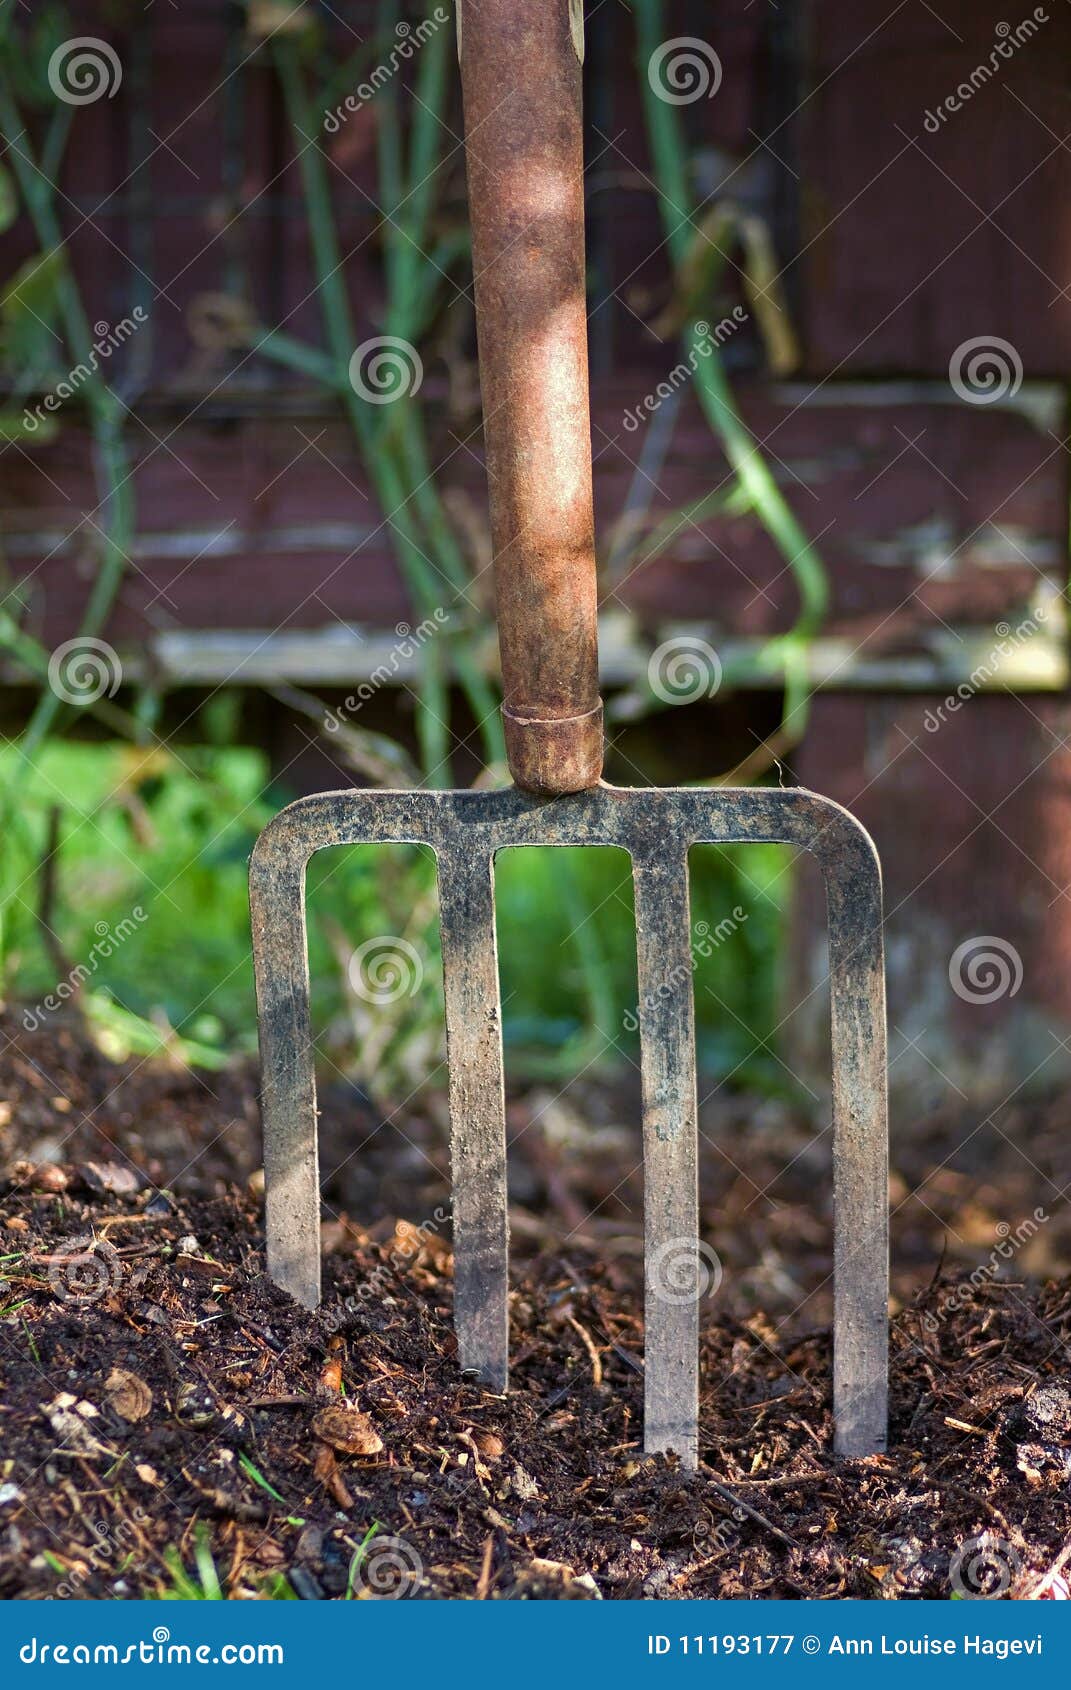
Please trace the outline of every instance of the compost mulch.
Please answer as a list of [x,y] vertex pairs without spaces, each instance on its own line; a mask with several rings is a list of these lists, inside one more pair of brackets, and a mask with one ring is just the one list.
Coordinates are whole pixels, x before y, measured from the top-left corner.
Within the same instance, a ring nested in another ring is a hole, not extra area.
[[1055,1098],[974,1121],[936,1113],[900,1135],[893,1176],[896,1305],[892,1341],[892,1421],[889,1454],[842,1462],[831,1455],[828,1135],[780,1104],[718,1094],[704,1105],[704,1231],[723,1257],[722,1283],[703,1305],[702,1463],[695,1478],[642,1453],[643,1338],[638,1155],[628,1096],[599,1087],[518,1095],[510,1107],[514,1240],[510,1394],[498,1398],[460,1375],[452,1329],[448,1192],[441,1098],[426,1098],[389,1123],[348,1086],[325,1091],[325,1295],[317,1313],[302,1310],[265,1279],[253,1073],[196,1076],[167,1061],[108,1063],[74,1022],[27,1036],[11,1014],[0,1027],[0,1597],[134,1598],[218,1581],[230,1596],[467,1598],[950,1597],[986,1562],[985,1585],[1019,1597],[1063,1595],[1064,1546],[1071,1545],[1071,1402],[1067,1104]]

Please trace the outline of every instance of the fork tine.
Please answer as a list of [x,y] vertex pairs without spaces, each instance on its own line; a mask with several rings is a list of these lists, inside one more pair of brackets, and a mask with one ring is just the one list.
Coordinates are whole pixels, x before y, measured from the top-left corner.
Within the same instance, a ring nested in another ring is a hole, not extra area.
[[464,836],[439,851],[439,884],[450,1102],[455,1274],[455,1319],[461,1369],[475,1371],[491,1390],[505,1392],[508,1378],[508,1226],[505,1122],[500,1003],[494,911],[493,859]]
[[310,1016],[310,989],[304,902],[306,852],[291,847],[285,811],[260,837],[251,858],[249,886],[261,1058],[267,1260],[269,1277],[308,1309],[318,1307],[321,1291],[320,1204],[316,1092]]
[[834,1311],[834,1401],[835,1449],[840,1455],[857,1456],[884,1450],[887,1438],[889,1221],[886,1104],[887,1072],[881,874],[873,844],[857,828],[825,871],[829,916],[834,1145],[835,1306]]
[[699,1303],[705,1269],[699,1255],[695,1049],[687,855],[654,861],[636,858],[633,865],[640,1016],[644,1165],[645,1252],[645,1448],[648,1453],[675,1450],[686,1470],[695,1470],[698,1454],[698,1357]]

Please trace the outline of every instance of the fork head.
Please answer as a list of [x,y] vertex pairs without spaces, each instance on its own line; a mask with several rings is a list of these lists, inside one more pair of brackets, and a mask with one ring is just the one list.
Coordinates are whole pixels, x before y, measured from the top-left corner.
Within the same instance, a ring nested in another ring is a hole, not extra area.
[[709,1283],[699,1246],[695,1047],[687,857],[692,844],[782,841],[815,853],[825,873],[830,926],[835,1200],[835,1307],[834,1382],[837,1449],[856,1454],[884,1447],[886,1411],[887,1197],[885,1034],[880,872],[871,839],[846,810],[802,789],[620,789],[605,785],[553,800],[522,792],[344,791],[300,799],[278,815],[258,840],[251,863],[250,890],[261,1048],[269,1274],[309,1308],[320,1299],[319,1190],[315,1085],[304,904],[305,864],[318,849],[345,843],[422,843],[434,849],[438,866],[450,1098],[456,1318],[461,1366],[501,1392],[508,1374],[508,1244],[505,1121],[500,1006],[494,914],[494,857],[499,850],[526,845],[603,845],[624,848],[632,858],[637,936],[645,1192],[645,1445],[648,1450],[675,1449],[688,1467],[698,1459],[698,1300]]

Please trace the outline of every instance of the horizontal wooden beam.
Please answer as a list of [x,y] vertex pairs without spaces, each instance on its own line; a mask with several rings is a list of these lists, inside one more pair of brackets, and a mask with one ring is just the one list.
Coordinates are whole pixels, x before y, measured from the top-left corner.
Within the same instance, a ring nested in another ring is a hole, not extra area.
[[[936,622],[910,629],[894,648],[884,650],[871,638],[835,631],[812,640],[805,653],[809,683],[822,691],[942,692],[964,687],[972,691],[1056,692],[1071,683],[1065,605],[1057,589],[1041,586],[1037,601],[1010,613],[994,626],[949,627]],[[444,638],[444,629],[430,619],[414,628],[402,622],[396,629],[337,623],[310,630],[171,630],[154,635],[146,648],[118,650],[125,681],[155,680],[164,686],[272,686],[282,682],[327,689],[412,685],[419,675],[427,642]],[[768,690],[778,685],[778,670],[770,665],[768,639],[725,636],[713,622],[681,621],[645,628],[627,612],[614,611],[599,618],[602,686],[616,692],[609,711],[618,721],[644,712],[652,702],[651,675],[659,649],[670,645],[686,661],[689,650],[710,664],[711,694],[718,676],[722,690]],[[477,660],[490,677],[497,672],[497,647],[492,628],[474,636]],[[9,660],[0,665],[0,682],[15,684],[26,677]]]

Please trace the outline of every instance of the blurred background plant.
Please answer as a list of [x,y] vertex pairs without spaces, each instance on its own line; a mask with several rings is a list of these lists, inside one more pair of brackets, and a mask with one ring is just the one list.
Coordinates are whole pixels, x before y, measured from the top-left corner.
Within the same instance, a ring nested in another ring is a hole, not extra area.
[[[262,755],[226,745],[185,748],[181,762],[160,749],[50,741],[41,750],[22,799],[24,825],[2,860],[5,925],[3,990],[17,1015],[57,1024],[44,1002],[80,966],[91,971],[59,1013],[82,1012],[109,1055],[162,1051],[211,1068],[256,1050],[246,886],[248,854],[258,831],[286,795],[274,790]],[[413,1093],[427,1073],[441,1087],[444,1040],[434,863],[419,847],[339,848],[314,857],[309,874],[309,939],[318,1045],[326,1071],[354,1076],[384,1108]],[[561,1077],[588,1068],[603,1075],[638,1061],[634,935],[628,864],[623,854],[605,849],[506,852],[497,867],[501,970],[508,1071],[516,1079]],[[696,1008],[705,1072],[777,1088],[782,1073],[770,1047],[775,1023],[775,956],[787,885],[785,855],[777,846],[736,850],[705,847],[692,854]],[[351,960],[358,945],[373,938],[406,943],[419,958],[415,989],[376,1003],[353,989]],[[19,752],[10,746],[0,751],[0,781],[8,787]],[[720,942],[708,938],[736,907],[745,913]],[[145,913],[130,937],[109,942],[137,908]],[[52,901],[42,910],[42,886]]]
[[[255,1045],[245,890],[246,859],[257,830],[289,795],[264,756],[238,743],[225,697],[204,706],[177,746],[160,736],[165,695],[151,676],[121,695],[70,703],[47,684],[50,651],[33,635],[18,588],[5,581],[0,648],[41,687],[27,727],[0,752],[5,851],[0,872],[0,963],[5,994],[36,1003],[136,904],[150,915],[134,937],[95,962],[72,1001],[115,1053],[166,1047],[186,1060],[214,1065]],[[443,632],[421,649],[415,692],[416,769],[402,746],[351,722],[332,748],[361,779],[451,785],[459,711],[491,783],[505,779],[496,682],[486,663],[488,538],[482,517],[453,503],[434,468],[426,400],[401,372],[391,404],[368,403],[349,368],[359,342],[338,231],[323,119],[407,38],[400,0],[380,0],[374,32],[341,58],[316,9],[251,0],[247,10],[248,56],[277,76],[300,180],[301,216],[315,279],[321,338],[303,340],[264,321],[241,292],[201,300],[225,346],[309,381],[345,416],[418,621],[449,605]],[[799,738],[805,719],[804,653],[824,617],[824,568],[739,415],[720,349],[696,355],[700,323],[722,313],[726,264],[745,279],[770,365],[791,368],[793,343],[762,223],[727,196],[704,214],[680,108],[656,97],[646,68],[666,29],[661,0],[633,0],[635,38],[653,175],[674,277],[660,326],[691,360],[702,411],[729,467],[709,493],[650,524],[639,478],[609,536],[602,571],[610,589],[642,553],[656,556],[682,525],[723,510],[763,525],[798,585],[796,626],[761,651],[755,663],[785,698],[779,727],[745,760],[744,775],[762,779]],[[39,249],[2,285],[0,325],[9,388],[1,415],[4,438],[31,452],[66,426],[62,411],[31,432],[21,408],[78,365],[91,368],[70,404],[92,431],[99,506],[91,519],[96,565],[80,635],[105,630],[136,538],[137,514],[127,438],[146,354],[97,367],[88,316],[66,250],[58,183],[78,108],[55,97],[49,64],[74,27],[62,6],[44,6],[26,23],[7,0],[0,7],[0,123],[9,151],[0,173],[0,225],[27,213]],[[510,852],[498,875],[505,1028],[511,1073],[544,1076],[634,1062],[635,960],[627,862],[612,852]],[[433,865],[418,849],[325,853],[310,870],[310,943],[322,1058],[386,1102],[410,1090],[443,1046]],[[434,349],[474,407],[466,224],[452,25],[430,29],[396,73],[375,81],[374,130],[382,285],[376,338]],[[695,965],[701,1054],[709,1071],[775,1085],[776,967],[786,876],[784,855],[773,848],[696,852],[693,916],[713,929],[738,905],[748,918]],[[352,989],[352,949],[376,934],[403,938],[422,960],[420,989],[373,1004]],[[326,703],[290,687],[287,698],[325,735]],[[658,451],[667,451],[676,411],[668,406]],[[647,691],[640,711],[660,712],[666,701]]]

